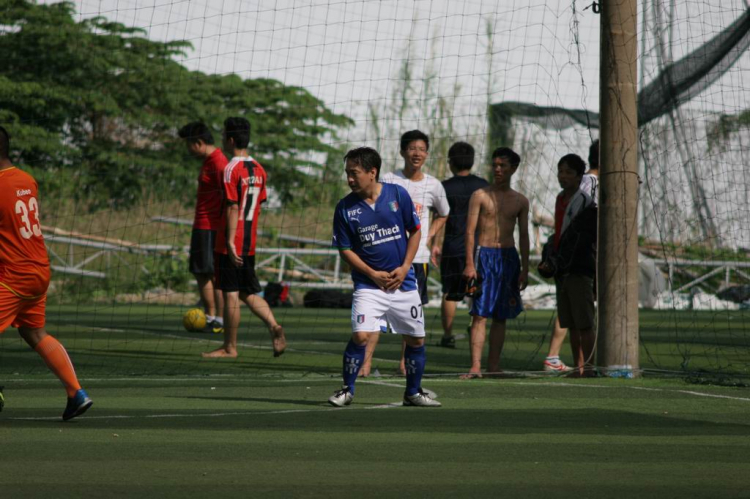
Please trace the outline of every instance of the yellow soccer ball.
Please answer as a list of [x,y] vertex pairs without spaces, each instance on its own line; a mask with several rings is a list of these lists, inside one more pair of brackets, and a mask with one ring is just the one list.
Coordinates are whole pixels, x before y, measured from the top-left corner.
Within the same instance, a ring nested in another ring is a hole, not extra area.
[[183,317],[183,325],[186,330],[190,332],[200,331],[204,329],[206,325],[207,321],[205,314],[203,310],[198,308],[188,310]]

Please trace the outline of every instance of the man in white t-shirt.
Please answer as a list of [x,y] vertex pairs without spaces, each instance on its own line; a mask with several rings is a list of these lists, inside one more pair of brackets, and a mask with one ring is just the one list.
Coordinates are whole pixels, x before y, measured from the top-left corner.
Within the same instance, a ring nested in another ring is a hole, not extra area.
[[[429,155],[429,136],[418,130],[413,130],[403,134],[400,141],[400,154],[404,161],[404,168],[399,171],[387,173],[381,177],[380,182],[400,185],[406,189],[412,200],[420,220],[422,234],[418,250],[412,264],[417,280],[422,304],[428,303],[427,280],[429,269],[430,251],[434,236],[444,227],[450,209],[444,187],[439,179],[422,171]],[[379,338],[377,334],[368,342],[365,360],[360,371],[360,376],[366,377],[370,374],[372,357]],[[403,354],[400,365],[400,373],[405,374]],[[430,221],[431,211],[435,212],[434,218]]]
[[598,186],[599,164],[599,139],[596,139],[590,147],[588,159],[589,161],[589,170],[584,174],[580,185],[580,189],[591,197],[594,203],[594,207],[598,205]]

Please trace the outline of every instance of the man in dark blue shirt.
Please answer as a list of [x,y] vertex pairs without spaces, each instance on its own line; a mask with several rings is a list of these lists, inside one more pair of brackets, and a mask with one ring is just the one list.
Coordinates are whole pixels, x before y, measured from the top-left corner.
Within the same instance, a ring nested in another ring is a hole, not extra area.
[[446,223],[442,248],[436,244],[432,248],[432,263],[440,266],[442,289],[441,319],[444,333],[440,343],[442,347],[455,348],[455,340],[452,331],[457,302],[462,300],[465,292],[465,283],[462,278],[465,261],[465,235],[469,201],[475,191],[489,185],[487,181],[470,173],[474,163],[475,152],[473,146],[465,142],[455,142],[448,151],[448,164],[454,176],[443,182],[450,210]]
[[406,388],[403,404],[409,406],[437,407],[442,405],[421,389],[421,379],[425,368],[424,315],[414,273],[411,265],[418,248],[420,239],[420,222],[410,196],[402,186],[378,183],[382,160],[375,149],[363,147],[349,151],[345,157],[347,181],[352,192],[338,203],[334,214],[332,246],[338,249],[342,257],[351,266],[354,289],[351,320],[353,333],[343,355],[343,386],[328,399],[330,404],[339,408],[352,402],[355,390],[354,384],[363,361],[369,337],[386,330],[389,323],[394,333],[405,335]]

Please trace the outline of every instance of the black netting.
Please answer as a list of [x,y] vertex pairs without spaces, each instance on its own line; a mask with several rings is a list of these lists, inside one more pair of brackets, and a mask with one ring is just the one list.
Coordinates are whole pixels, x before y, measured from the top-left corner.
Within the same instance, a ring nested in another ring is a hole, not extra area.
[[[674,63],[667,66],[647,85],[638,92],[638,124],[642,126],[697,96],[727,72],[750,45],[750,9],[748,9],[737,20],[716,36],[694,51]],[[599,129],[599,114],[591,111],[556,107],[542,107],[527,103],[517,102],[504,102],[490,106],[490,131],[493,146],[512,145],[513,137],[512,119],[517,118],[534,123],[543,128],[562,130],[575,125],[581,125],[594,129]]]

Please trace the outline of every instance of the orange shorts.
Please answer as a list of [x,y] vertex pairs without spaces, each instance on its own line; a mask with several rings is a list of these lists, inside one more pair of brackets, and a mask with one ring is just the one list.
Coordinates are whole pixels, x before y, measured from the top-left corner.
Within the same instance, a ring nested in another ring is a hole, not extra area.
[[21,327],[35,329],[41,328],[45,326],[46,293],[38,297],[32,298],[21,298],[4,286],[0,286],[0,333],[4,332],[10,326],[17,328]]

